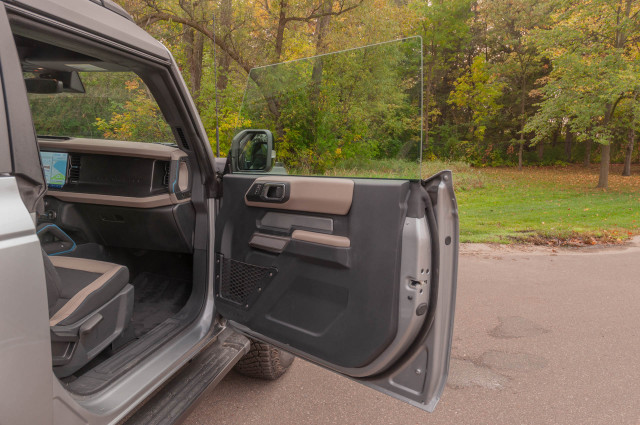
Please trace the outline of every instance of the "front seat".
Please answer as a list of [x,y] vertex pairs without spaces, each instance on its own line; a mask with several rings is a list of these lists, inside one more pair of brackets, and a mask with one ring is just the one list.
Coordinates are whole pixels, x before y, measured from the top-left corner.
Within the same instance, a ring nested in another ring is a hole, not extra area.
[[69,376],[85,365],[117,338],[128,324],[132,316],[134,296],[133,286],[128,283],[129,275],[127,267],[111,263],[80,258],[56,256],[49,257],[43,249],[43,253],[49,310],[53,364],[54,373],[60,378]]

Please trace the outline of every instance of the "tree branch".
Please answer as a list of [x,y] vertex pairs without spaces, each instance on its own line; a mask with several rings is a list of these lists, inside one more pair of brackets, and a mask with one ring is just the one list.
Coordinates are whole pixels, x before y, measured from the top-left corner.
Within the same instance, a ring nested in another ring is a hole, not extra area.
[[333,11],[317,13],[312,12],[312,14],[308,16],[304,17],[294,17],[296,16],[286,18],[287,21],[299,21],[306,22],[326,16],[338,16],[348,12],[360,6],[365,0],[360,0],[355,4],[346,8],[342,8],[337,11]]
[[[157,11],[146,15],[136,20],[136,23],[141,26],[149,26],[160,21],[169,21],[182,24],[200,32],[209,39],[214,40],[214,33],[202,23],[165,12],[161,12]],[[215,37],[215,44],[221,49],[248,73],[249,73],[253,66],[248,62],[236,51],[221,37]]]

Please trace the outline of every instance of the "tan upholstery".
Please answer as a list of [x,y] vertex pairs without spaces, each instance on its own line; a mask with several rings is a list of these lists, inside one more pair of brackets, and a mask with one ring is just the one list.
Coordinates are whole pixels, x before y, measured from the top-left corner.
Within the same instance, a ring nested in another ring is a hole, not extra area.
[[67,303],[50,318],[50,326],[54,326],[69,316],[74,311],[78,308],[88,295],[98,290],[116,274],[120,270],[121,266],[115,264],[98,261],[68,257],[50,257],[52,264],[56,267],[67,268],[95,273],[102,273],[100,277],[74,295]]
[[116,274],[122,270],[123,266],[111,263],[80,258],[54,256],[49,258],[56,269],[67,269],[98,274],[97,278],[76,293],[50,318],[50,326],[54,326],[69,317],[86,300],[88,296],[103,288],[103,286],[112,280]]
[[338,247],[350,247],[350,239],[346,237],[320,233],[301,230],[295,230],[292,235],[293,239],[325,245],[333,246]]

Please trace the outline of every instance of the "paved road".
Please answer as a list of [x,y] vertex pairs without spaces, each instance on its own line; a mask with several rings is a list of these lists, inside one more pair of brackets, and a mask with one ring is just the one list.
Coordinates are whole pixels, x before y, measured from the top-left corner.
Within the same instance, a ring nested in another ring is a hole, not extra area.
[[252,380],[233,373],[199,403],[184,424],[555,424],[640,424],[640,239],[632,247],[569,251],[522,247],[514,249],[476,245],[464,246],[461,258],[451,370],[447,387],[435,412],[430,415],[299,359],[281,380],[271,383]]

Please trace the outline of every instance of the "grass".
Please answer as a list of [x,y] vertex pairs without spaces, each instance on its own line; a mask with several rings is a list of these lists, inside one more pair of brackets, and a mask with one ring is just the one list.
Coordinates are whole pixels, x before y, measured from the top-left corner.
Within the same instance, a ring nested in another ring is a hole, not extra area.
[[340,176],[374,178],[412,178],[416,179],[420,177],[426,178],[443,170],[452,170],[455,176],[456,190],[465,190],[483,187],[486,179],[482,171],[473,168],[469,165],[463,162],[457,161],[434,161],[424,162],[421,167],[416,163],[400,160],[392,159],[394,160],[378,160],[360,161],[356,163],[347,161],[341,163],[323,174],[327,176]]
[[621,242],[633,235],[640,233],[640,167],[636,166],[631,177],[620,177],[621,166],[612,166],[608,190],[595,189],[598,178],[598,170],[595,165],[587,169],[579,166],[555,167],[528,167],[520,171],[510,168],[487,169],[483,171],[486,184],[480,188],[457,191],[460,216],[461,242],[496,242],[501,243],[526,242],[565,245],[576,245]]
[[[620,177],[621,165],[612,165],[608,190],[595,189],[598,178],[598,165],[586,168],[576,165],[561,167],[526,167],[520,171],[514,168],[497,168],[477,169],[461,162],[448,162],[434,161],[423,163],[422,176],[427,177],[443,169],[452,169],[460,214],[460,233],[462,242],[525,243],[560,245],[580,245],[602,243],[619,243],[633,235],[640,234],[640,166],[634,166],[631,177]],[[418,177],[417,164],[393,160],[353,164],[345,163],[333,169],[325,175],[392,178],[405,177]]]

